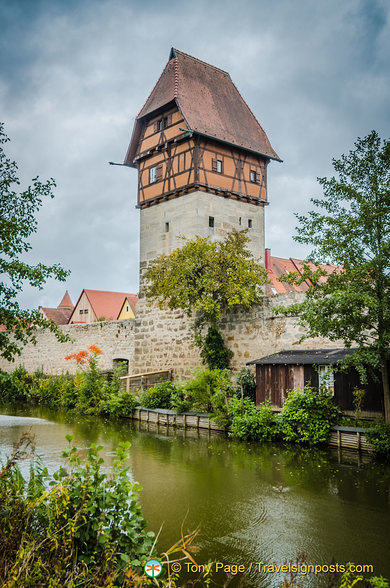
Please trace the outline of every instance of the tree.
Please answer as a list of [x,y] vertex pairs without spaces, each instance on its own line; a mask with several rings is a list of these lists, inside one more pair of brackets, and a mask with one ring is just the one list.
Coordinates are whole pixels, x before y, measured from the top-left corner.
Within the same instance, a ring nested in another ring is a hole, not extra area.
[[31,249],[28,239],[37,229],[37,222],[35,216],[42,204],[42,199],[48,197],[53,198],[52,189],[55,185],[54,179],[41,183],[37,177],[32,180],[32,185],[22,192],[17,192],[14,188],[20,184],[17,173],[18,165],[6,156],[3,146],[9,139],[4,132],[4,125],[0,122],[0,203],[1,207],[0,226],[0,271],[1,275],[0,292],[0,323],[6,330],[0,331],[0,355],[8,360],[14,360],[14,356],[21,353],[21,347],[29,341],[35,341],[35,332],[37,327],[50,328],[61,342],[68,339],[54,322],[44,318],[38,310],[23,310],[17,300],[18,294],[22,291],[24,283],[28,282],[34,287],[41,289],[48,278],[53,277],[63,281],[69,273],[58,265],[48,266],[39,263],[35,266],[27,264],[21,259],[22,255]]
[[[193,324],[194,342],[201,350],[202,359],[211,369],[227,367],[232,353],[225,345],[218,325],[224,311],[240,306],[246,308],[259,302],[263,293],[262,287],[268,280],[266,270],[257,263],[246,246],[248,239],[246,232],[233,230],[223,241],[211,242],[209,238],[198,237],[190,240],[184,239],[184,246],[167,255],[162,255],[155,260],[147,271],[145,277],[147,285],[145,293],[147,297],[158,302],[160,308],[181,309],[189,316],[197,315]],[[206,336],[203,328],[207,328]]]
[[[323,188],[323,197],[311,200],[316,209],[305,216],[296,215],[300,224],[295,241],[313,246],[310,259],[318,263],[314,271],[307,264],[302,276],[295,275],[284,277],[285,281],[297,283],[309,278],[312,284],[303,302],[278,310],[286,314],[298,315],[298,322],[307,329],[306,337],[324,336],[332,340],[343,340],[346,347],[358,347],[349,360],[358,368],[364,382],[366,369],[381,372],[385,415],[386,422],[390,422],[390,403],[388,361],[390,338],[390,140],[381,140],[376,132],[372,131],[366,138],[356,140],[355,149],[332,163],[338,177],[317,179]],[[326,273],[319,268],[318,262],[332,263],[337,266],[325,281],[318,279]]]

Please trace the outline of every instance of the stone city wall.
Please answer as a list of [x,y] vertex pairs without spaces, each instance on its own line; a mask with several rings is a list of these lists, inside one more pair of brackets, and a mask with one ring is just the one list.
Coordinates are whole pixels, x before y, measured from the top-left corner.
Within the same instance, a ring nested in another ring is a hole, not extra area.
[[42,329],[37,331],[37,345],[29,344],[25,346],[20,357],[16,357],[15,362],[8,362],[0,357],[0,369],[11,372],[17,365],[23,365],[30,373],[38,369],[48,374],[59,374],[64,372],[75,373],[77,368],[75,360],[65,360],[66,355],[85,349],[89,346],[95,344],[101,348],[103,353],[99,357],[99,366],[104,370],[113,368],[113,359],[127,359],[130,365],[133,365],[134,353],[134,339],[133,335],[134,319],[119,321],[111,321],[97,322],[84,325],[79,324],[62,326],[61,329],[72,338],[73,342],[59,343],[50,331]]
[[[175,377],[187,377],[193,369],[202,365],[199,350],[192,344],[190,327],[192,320],[179,310],[173,311],[161,310],[155,305],[150,305],[145,298],[140,298],[136,310],[136,319],[92,323],[85,325],[68,325],[61,328],[73,338],[74,343],[58,343],[53,334],[44,330],[38,331],[36,347],[30,344],[25,347],[21,356],[13,364],[0,359],[0,368],[7,371],[13,370],[16,365],[23,364],[28,371],[40,369],[47,373],[57,374],[66,371],[73,373],[76,369],[75,362],[63,359],[67,354],[84,349],[93,344],[99,345],[104,353],[99,358],[99,364],[102,369],[112,369],[114,359],[129,359],[129,374],[135,374],[166,369],[173,369]],[[298,343],[304,329],[297,326],[295,319],[275,315],[271,307],[277,305],[288,305],[301,299],[303,294],[288,294],[264,298],[263,303],[247,311],[241,309],[227,313],[221,321],[221,328],[228,346],[234,353],[231,364],[233,369],[239,370],[249,361],[283,350],[296,348],[307,349],[336,347],[342,345],[322,339],[311,339]]]
[[[242,309],[227,313],[221,321],[221,328],[228,346],[234,353],[231,364],[233,369],[239,370],[249,361],[283,350],[296,348],[307,349],[344,346],[324,339],[309,339],[299,343],[300,337],[304,334],[304,330],[296,324],[296,320],[288,317],[277,316],[272,309],[274,305],[288,305],[303,299],[304,294],[294,293],[264,298],[262,305],[257,306],[248,311]],[[192,321],[181,311],[162,311],[156,306],[151,306],[144,297],[137,304],[137,318],[134,330],[135,348],[133,374],[172,368],[176,377],[189,375],[192,369],[201,365],[201,361],[198,349],[194,347],[191,340],[190,325]]]

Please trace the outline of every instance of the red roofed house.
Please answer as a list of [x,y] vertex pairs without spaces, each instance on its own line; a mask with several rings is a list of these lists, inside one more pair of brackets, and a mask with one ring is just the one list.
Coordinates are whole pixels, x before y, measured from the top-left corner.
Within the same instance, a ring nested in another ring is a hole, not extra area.
[[[280,275],[288,273],[297,273],[302,274],[304,264],[308,265],[314,269],[316,267],[310,262],[304,261],[293,258],[288,259],[271,256],[271,249],[265,249],[265,266],[271,283],[266,285],[265,290],[265,295],[270,296],[280,294],[285,294],[291,292],[306,292],[312,284],[307,280],[298,285],[279,281]],[[326,265],[320,264],[320,267],[329,274],[338,269],[338,266],[334,265]],[[320,283],[326,281],[326,276],[322,276],[319,280]]]
[[248,229],[249,247],[254,257],[264,263],[264,208],[267,204],[267,167],[270,160],[281,161],[271,145],[265,132],[244,100],[227,72],[175,49],[171,49],[168,62],[136,119],[124,164],[138,169],[138,207],[140,211],[140,252],[141,286],[143,272],[151,260],[162,254],[167,254],[183,244],[180,236],[191,238],[208,236],[213,240],[222,239],[233,229]]
[[68,291],[66,291],[60,303],[57,308],[51,308],[39,306],[38,308],[45,318],[53,320],[57,325],[62,325],[67,324],[72,313],[74,306],[70,298]]
[[[104,320],[121,320],[124,318],[135,318],[135,307],[139,297],[135,294],[84,289],[81,294],[77,302],[69,319],[69,324],[82,323],[89,323]],[[124,306],[125,300],[128,303]]]

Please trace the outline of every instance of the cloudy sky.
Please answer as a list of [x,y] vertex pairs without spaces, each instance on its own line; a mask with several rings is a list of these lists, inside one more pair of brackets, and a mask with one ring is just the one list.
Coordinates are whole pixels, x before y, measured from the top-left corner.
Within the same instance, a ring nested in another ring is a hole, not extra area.
[[266,244],[278,257],[303,256],[309,252],[294,242],[295,213],[308,210],[310,198],[320,193],[316,177],[332,174],[331,159],[351,149],[356,138],[376,129],[382,137],[390,137],[390,3],[386,0],[277,0],[195,0],[142,0],[0,0],[0,117],[12,142],[6,145],[8,154],[17,161],[23,186],[38,174],[43,179],[54,177],[57,183],[55,199],[45,203],[39,215],[39,230],[32,240],[33,249],[28,258],[29,262],[60,263],[72,272],[65,285],[51,280],[41,292],[26,288],[21,302],[28,307],[57,306],[66,287],[75,301],[83,288],[138,292],[139,221],[136,206],[136,170],[108,165],[108,161],[122,162],[129,142],[133,122],[167,62],[171,46],[228,71],[264,129],[283,163],[270,162],[269,171],[269,206],[266,210]]

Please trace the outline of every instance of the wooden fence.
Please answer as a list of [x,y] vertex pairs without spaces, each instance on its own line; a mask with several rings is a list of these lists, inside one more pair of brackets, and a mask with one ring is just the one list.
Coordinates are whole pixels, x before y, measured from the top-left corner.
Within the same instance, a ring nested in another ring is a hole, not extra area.
[[[203,429],[211,431],[225,431],[225,429],[211,420],[207,414],[201,413],[187,413],[177,414],[175,411],[166,409],[150,409],[143,407],[136,407],[131,418],[146,423],[154,424],[159,426],[184,428]],[[350,449],[364,452],[368,452],[372,451],[372,446],[367,440],[364,433],[364,429],[355,427],[346,427],[336,426],[332,428],[330,439],[328,445],[332,447],[336,447],[340,449]]]
[[143,390],[150,387],[159,382],[168,380],[172,380],[173,372],[172,368],[167,370],[163,370],[143,373],[141,374],[124,376],[120,377],[120,389],[129,392],[134,392],[138,390]]

